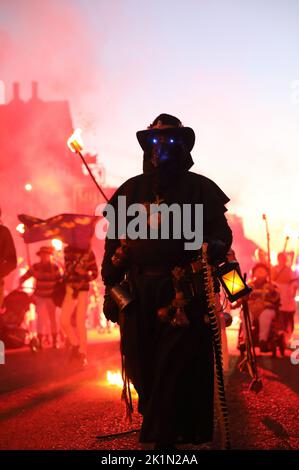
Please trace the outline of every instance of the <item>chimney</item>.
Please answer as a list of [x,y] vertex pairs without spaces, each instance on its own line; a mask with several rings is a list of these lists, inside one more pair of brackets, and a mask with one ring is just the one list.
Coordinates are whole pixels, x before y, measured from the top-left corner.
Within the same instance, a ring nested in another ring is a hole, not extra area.
[[13,99],[16,100],[20,100],[19,90],[20,86],[19,82],[14,82],[13,85]]
[[31,99],[36,100],[38,99],[38,82],[36,81],[32,81],[32,94]]

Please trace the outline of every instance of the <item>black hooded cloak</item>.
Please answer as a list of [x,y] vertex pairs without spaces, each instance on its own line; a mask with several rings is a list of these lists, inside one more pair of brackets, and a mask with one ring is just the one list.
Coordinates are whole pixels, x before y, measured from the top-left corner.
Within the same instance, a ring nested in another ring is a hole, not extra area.
[[[129,274],[130,285],[134,301],[125,315],[121,341],[122,354],[125,358],[125,369],[139,396],[138,409],[143,416],[143,421],[140,437],[140,442],[171,443],[197,443],[210,442],[213,436],[214,366],[212,338],[210,327],[205,321],[205,314],[207,310],[203,284],[200,293],[188,306],[187,313],[190,325],[186,327],[174,327],[167,323],[162,323],[157,316],[158,308],[169,303],[174,295],[170,274],[170,269],[177,265],[184,265],[194,258],[195,253],[184,249],[184,240],[148,240],[128,240],[129,256],[126,267],[122,269],[116,268],[110,260],[120,242],[106,238],[105,251],[102,267],[102,276],[106,286],[111,286],[122,280],[125,269]],[[154,203],[158,197],[168,204],[203,204],[203,221],[204,241],[210,243],[220,239],[228,250],[232,241],[231,231],[224,215],[226,211],[225,204],[230,200],[215,183],[208,178],[188,171],[193,162],[190,154],[186,154],[177,167],[169,168],[166,172],[154,170],[145,152],[143,173],[126,181],[116,192],[109,202],[117,208],[117,196],[127,196],[127,205],[134,203]],[[105,314],[115,321],[109,314],[107,308]]]

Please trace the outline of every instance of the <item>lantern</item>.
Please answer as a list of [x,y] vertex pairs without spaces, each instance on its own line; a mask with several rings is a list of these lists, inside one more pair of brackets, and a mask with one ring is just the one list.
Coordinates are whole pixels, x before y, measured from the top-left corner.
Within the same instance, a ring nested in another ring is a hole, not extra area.
[[231,261],[233,262],[228,262],[218,267],[217,271],[217,275],[227,295],[230,302],[233,302],[244,296],[249,294],[252,290],[246,283],[241,273],[240,267],[238,261]]

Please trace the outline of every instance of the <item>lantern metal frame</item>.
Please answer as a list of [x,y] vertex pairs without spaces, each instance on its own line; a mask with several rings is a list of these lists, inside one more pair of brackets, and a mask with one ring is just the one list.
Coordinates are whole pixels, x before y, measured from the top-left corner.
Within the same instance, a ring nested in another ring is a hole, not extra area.
[[[217,276],[230,302],[234,302],[243,297],[249,294],[252,290],[246,283],[245,279],[242,275],[239,263],[236,261],[230,261],[232,262],[227,262],[221,265],[217,268]],[[230,287],[233,283],[233,289]]]

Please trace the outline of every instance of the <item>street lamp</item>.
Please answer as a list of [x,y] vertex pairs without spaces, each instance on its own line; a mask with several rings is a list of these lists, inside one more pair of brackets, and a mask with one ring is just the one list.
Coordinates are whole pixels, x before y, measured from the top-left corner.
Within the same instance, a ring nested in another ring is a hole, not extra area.
[[26,183],[24,187],[26,191],[30,192],[32,190],[32,186],[31,183]]

